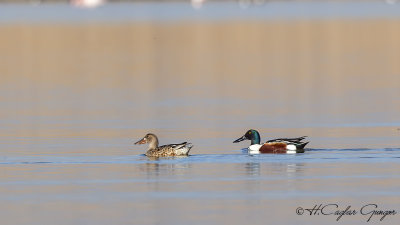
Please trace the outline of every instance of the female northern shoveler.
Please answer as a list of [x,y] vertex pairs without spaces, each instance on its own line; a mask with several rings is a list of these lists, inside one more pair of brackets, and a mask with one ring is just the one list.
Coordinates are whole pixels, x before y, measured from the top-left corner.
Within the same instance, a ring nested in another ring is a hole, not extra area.
[[252,129],[247,131],[245,135],[238,139],[232,143],[237,143],[246,140],[251,140],[251,145],[248,147],[249,153],[253,154],[256,153],[304,153],[304,147],[310,142],[303,142],[302,140],[306,138],[306,136],[295,138],[282,138],[270,140],[266,141],[264,144],[260,145],[260,136],[258,131]]
[[185,142],[178,144],[172,144],[160,146],[158,146],[159,143],[156,135],[149,133],[143,138],[135,143],[136,144],[142,144],[149,143],[149,147],[145,155],[149,157],[160,157],[179,156],[183,156],[188,155],[190,149],[194,146],[190,143]]

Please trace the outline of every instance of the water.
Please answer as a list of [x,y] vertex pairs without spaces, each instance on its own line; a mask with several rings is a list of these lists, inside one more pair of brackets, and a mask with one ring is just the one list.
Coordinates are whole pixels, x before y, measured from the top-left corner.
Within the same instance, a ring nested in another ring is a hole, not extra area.
[[209,2],[203,6],[200,10],[193,9],[190,2],[137,2],[134,4],[121,2],[107,5],[94,10],[77,9],[73,7],[62,4],[52,4],[39,6],[34,4],[21,5],[7,4],[0,6],[0,21],[5,22],[23,22],[27,23],[56,22],[74,22],[78,23],[87,22],[117,22],[136,21],[147,22],[151,21],[164,22],[176,22],[188,20],[216,21],[220,20],[227,21],[238,18],[242,20],[258,20],[262,19],[277,20],[320,19],[366,19],[399,18],[400,6],[397,4],[386,4],[386,1],[350,2],[343,3],[332,1],[306,1],[302,2],[294,1],[290,2],[286,1],[270,1],[249,2],[241,1],[245,4],[242,4],[238,1],[227,1],[223,2],[219,1]]
[[[385,209],[398,209],[399,165],[399,149],[350,149],[344,150],[330,149],[313,149],[304,154],[294,155],[260,155],[250,156],[239,151],[232,150],[231,154],[195,154],[189,157],[154,160],[149,159],[143,155],[130,154],[128,150],[107,156],[99,154],[48,154],[3,158],[0,165],[2,169],[1,189],[2,217],[17,224],[33,223],[82,224],[108,224],[112,223],[147,224],[163,223],[174,224],[182,224],[190,222],[197,224],[210,223],[228,223],[239,224],[249,222],[261,224],[267,219],[272,222],[290,223],[294,219],[301,224],[325,222],[332,225],[337,221],[335,216],[297,216],[295,209],[299,207],[311,208],[316,204],[326,204],[335,203],[344,209],[348,205],[358,209],[366,204],[374,203]],[[368,217],[359,215],[340,219],[344,223],[364,224]],[[383,222],[387,224],[394,224],[398,219],[397,215],[386,218]],[[375,223],[379,220],[374,218]]]
[[[113,14],[121,5],[104,7],[98,11],[75,10],[63,5],[48,6],[27,14],[35,23],[13,17],[27,10],[26,6],[0,6],[0,10],[9,7],[6,14],[0,14],[0,75],[0,215],[4,223],[15,224],[294,224],[365,224],[369,216],[359,214],[364,205],[374,203],[382,210],[400,210],[399,194],[400,124],[400,68],[398,62],[400,55],[400,34],[398,18],[389,13],[387,17],[379,13],[387,4],[376,10],[366,4],[373,13],[355,17],[332,13],[333,17],[310,17],[290,12],[299,4],[318,15],[318,3],[293,4],[275,4],[289,16],[252,18],[248,10],[237,14],[232,3],[226,15],[217,13],[224,5],[211,6],[211,11],[204,10],[193,20],[189,5],[173,4],[169,6],[179,12],[167,23],[160,21],[164,17],[139,18]],[[249,143],[231,143],[250,128],[258,129],[262,140],[307,135],[310,142],[307,153],[294,155],[249,155],[243,150]],[[157,133],[161,144],[189,141],[194,144],[190,157],[168,158],[156,160],[145,157],[146,147],[132,145],[148,132]],[[296,215],[297,208],[309,209],[320,204],[337,204],[342,211],[348,206],[358,211],[357,215],[343,217],[336,222],[337,216]],[[400,218],[398,214],[380,220],[374,215],[369,223],[398,224]],[[268,11],[267,5],[249,10],[260,15]],[[357,10],[353,4],[342,3],[335,7]],[[149,10],[156,6],[142,4]],[[178,17],[190,18],[183,23]],[[204,19],[209,11],[213,17]],[[76,14],[73,20],[67,16]]]

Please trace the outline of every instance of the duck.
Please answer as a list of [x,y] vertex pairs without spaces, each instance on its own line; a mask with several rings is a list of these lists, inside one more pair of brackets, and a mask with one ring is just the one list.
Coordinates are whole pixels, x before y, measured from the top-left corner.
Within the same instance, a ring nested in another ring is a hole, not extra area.
[[141,139],[135,143],[137,145],[149,143],[149,147],[145,155],[149,157],[165,157],[182,156],[186,156],[190,153],[189,152],[193,146],[191,143],[185,142],[178,144],[170,144],[161,146],[157,146],[160,144],[156,135],[151,133],[148,133]]
[[253,129],[250,129],[241,137],[232,142],[237,143],[246,140],[251,140],[251,144],[248,148],[248,154],[269,153],[278,153],[282,154],[305,153],[304,147],[310,142],[302,142],[308,136],[304,136],[296,138],[280,138],[266,141],[264,144],[260,144],[260,136],[259,132]]

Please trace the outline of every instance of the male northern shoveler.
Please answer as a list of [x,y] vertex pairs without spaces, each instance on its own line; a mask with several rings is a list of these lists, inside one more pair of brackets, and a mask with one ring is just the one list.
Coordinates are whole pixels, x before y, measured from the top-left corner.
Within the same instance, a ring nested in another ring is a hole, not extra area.
[[172,144],[160,146],[158,146],[159,143],[156,135],[149,133],[145,135],[145,137],[135,143],[136,144],[144,144],[148,143],[149,147],[145,155],[149,157],[160,157],[181,156],[187,156],[190,150],[193,146],[191,143],[184,142],[179,144]]
[[306,136],[295,138],[280,138],[266,141],[264,144],[260,145],[260,136],[258,131],[251,129],[246,132],[242,137],[237,139],[232,143],[237,143],[246,140],[251,140],[251,144],[248,148],[249,153],[253,154],[258,153],[304,153],[304,147],[310,142],[303,142],[302,140],[306,138]]

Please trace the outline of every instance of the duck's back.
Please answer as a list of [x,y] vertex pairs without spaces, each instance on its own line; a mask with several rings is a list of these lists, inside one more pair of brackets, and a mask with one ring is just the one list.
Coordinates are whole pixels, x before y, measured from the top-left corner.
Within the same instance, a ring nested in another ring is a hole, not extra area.
[[188,155],[188,154],[190,150],[193,146],[191,143],[183,142],[184,143],[176,144],[172,144],[160,146],[155,149],[147,151],[146,154],[147,156],[154,157],[162,157],[177,156],[181,156]]

